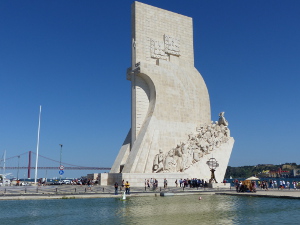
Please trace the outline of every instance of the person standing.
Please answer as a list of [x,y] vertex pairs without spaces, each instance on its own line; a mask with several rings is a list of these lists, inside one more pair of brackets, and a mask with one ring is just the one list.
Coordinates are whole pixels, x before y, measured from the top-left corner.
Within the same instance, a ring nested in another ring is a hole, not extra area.
[[151,187],[153,187],[153,179],[151,177],[150,182]]
[[124,187],[124,180],[122,180],[121,191]]
[[118,183],[116,181],[114,185],[115,189],[115,195],[118,195]]
[[296,182],[294,181],[292,182],[294,190],[296,190]]
[[158,188],[158,181],[159,180],[155,179],[155,188]]
[[125,186],[125,193],[129,195],[130,195],[130,185],[128,181],[126,181]]
[[279,184],[278,189],[279,191],[279,187],[281,190],[283,186],[283,183],[281,179],[279,182],[280,186]]
[[87,182],[88,188],[88,189],[92,190],[92,189],[91,186],[92,188],[92,183],[90,179],[89,178]]
[[290,182],[288,180],[286,183],[286,189],[287,187],[290,191]]
[[269,180],[269,188],[275,189],[274,188],[274,184],[273,180]]
[[283,190],[286,186],[286,184],[284,180],[282,182]]
[[164,178],[164,188],[167,188],[167,180],[168,179]]

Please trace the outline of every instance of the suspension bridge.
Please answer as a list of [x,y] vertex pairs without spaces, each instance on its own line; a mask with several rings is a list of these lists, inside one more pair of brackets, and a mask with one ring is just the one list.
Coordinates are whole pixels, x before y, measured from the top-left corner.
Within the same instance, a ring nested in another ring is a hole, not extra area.
[[[31,151],[30,151],[14,156],[3,159],[0,160],[2,166],[3,163],[3,169],[5,166],[5,170],[27,170],[27,175],[29,179],[31,176],[31,170],[35,170],[36,168],[35,166],[32,166],[32,156],[36,157],[36,153]],[[108,167],[91,167],[75,165],[69,163],[63,162],[46,157],[39,154],[39,156],[38,154],[39,160],[43,159],[47,161],[51,161],[53,165],[53,163],[60,166],[57,166],[38,166],[37,169],[40,170],[55,170],[62,169],[59,167],[64,164],[63,169],[64,170],[93,170],[97,171],[102,170],[106,171],[112,169]],[[22,165],[20,167],[19,163],[21,155],[22,156],[27,156],[27,164],[26,166]],[[14,165],[5,165],[10,161],[14,161],[13,163]],[[14,164],[16,164],[16,158],[17,160],[17,166]]]

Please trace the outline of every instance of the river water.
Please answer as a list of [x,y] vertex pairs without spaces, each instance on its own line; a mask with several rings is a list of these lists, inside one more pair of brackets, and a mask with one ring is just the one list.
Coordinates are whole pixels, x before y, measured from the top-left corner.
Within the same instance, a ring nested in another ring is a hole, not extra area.
[[173,196],[167,197],[130,197],[125,201],[115,198],[81,199],[38,200],[10,200],[0,201],[1,214],[0,223],[6,225],[15,224],[53,224],[57,225],[64,224],[103,224],[107,225],[112,224],[152,224],[157,225],[180,224],[180,225],[197,224],[299,224],[300,218],[300,201],[296,199],[287,199],[239,196],[209,195],[200,195]]

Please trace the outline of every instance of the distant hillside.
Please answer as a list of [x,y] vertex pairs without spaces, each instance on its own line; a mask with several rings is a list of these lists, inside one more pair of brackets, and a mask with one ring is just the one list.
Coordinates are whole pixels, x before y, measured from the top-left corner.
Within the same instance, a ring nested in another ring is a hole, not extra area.
[[244,178],[252,176],[265,177],[279,177],[283,175],[288,176],[292,176],[292,171],[295,169],[300,169],[300,165],[298,165],[295,163],[286,163],[281,165],[265,164],[261,164],[254,166],[248,166],[234,167],[228,166],[226,171],[225,178],[230,178],[228,177],[237,178]]

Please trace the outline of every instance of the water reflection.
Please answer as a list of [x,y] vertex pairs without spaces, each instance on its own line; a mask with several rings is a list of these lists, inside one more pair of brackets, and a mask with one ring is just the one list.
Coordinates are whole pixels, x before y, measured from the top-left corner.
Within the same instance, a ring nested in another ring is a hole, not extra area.
[[213,195],[201,195],[202,199],[198,200],[200,195],[175,196],[171,197],[129,197],[126,202],[116,198],[93,199],[68,199],[56,200],[0,201],[1,213],[1,224],[86,224],[167,224],[216,224],[264,224],[269,223],[278,224],[279,222],[283,224],[298,224],[300,217],[298,213],[300,209],[300,201],[291,199],[282,199],[250,197],[229,196]]
[[[157,220],[165,224],[182,224],[198,223],[202,221],[218,224],[229,224],[233,219],[228,214],[230,211],[234,211],[235,205],[232,201],[225,196],[205,195],[200,201],[198,195],[192,195],[190,196],[158,197],[154,198],[143,197],[133,198],[128,201],[119,209],[117,214],[122,217],[130,218],[130,222],[134,224],[150,224],[150,221]],[[227,199],[221,199],[225,197]]]

